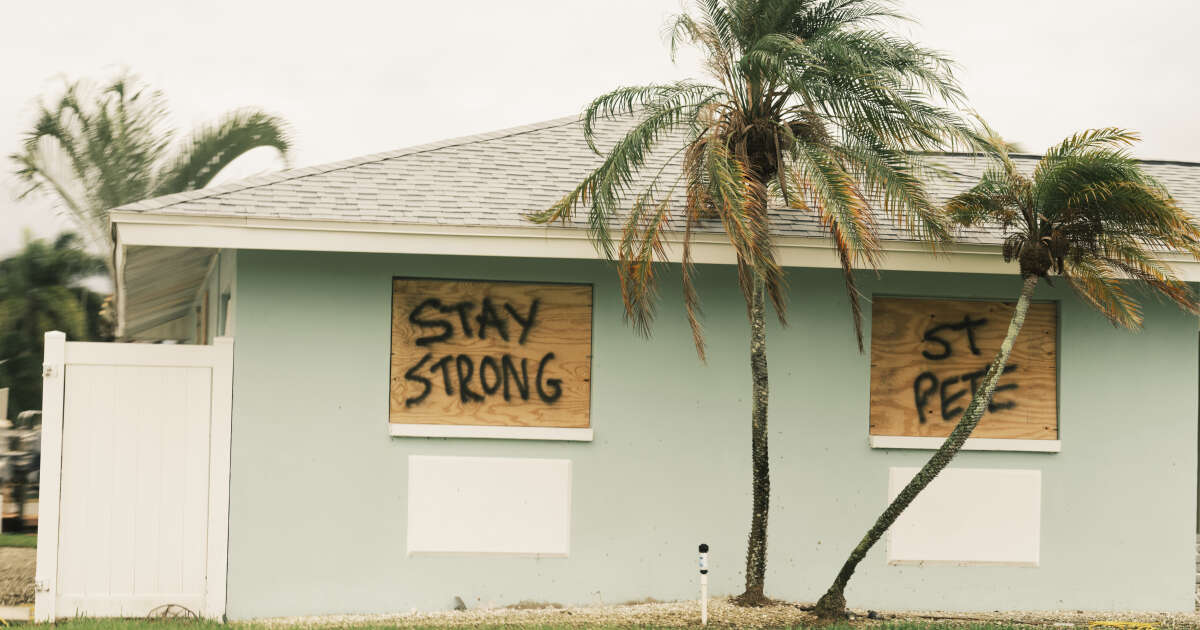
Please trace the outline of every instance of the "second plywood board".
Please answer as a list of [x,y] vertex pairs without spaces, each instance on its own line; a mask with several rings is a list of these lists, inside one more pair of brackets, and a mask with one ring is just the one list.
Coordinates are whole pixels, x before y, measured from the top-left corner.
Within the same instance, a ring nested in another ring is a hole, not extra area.
[[[941,437],[948,435],[958,421],[1005,337],[1014,305],[1007,302],[894,298],[875,298],[872,309],[870,431],[871,435]],[[976,438],[1057,439],[1057,309],[1054,303],[1032,304],[988,410],[971,436]]]

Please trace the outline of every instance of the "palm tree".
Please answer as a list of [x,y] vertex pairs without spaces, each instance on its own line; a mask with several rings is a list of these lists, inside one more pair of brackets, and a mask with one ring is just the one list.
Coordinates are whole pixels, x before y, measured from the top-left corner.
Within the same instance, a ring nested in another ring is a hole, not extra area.
[[79,238],[74,233],[63,233],[52,242],[26,237],[24,248],[18,254],[0,261],[0,386],[10,387],[13,410],[41,409],[41,371],[43,334],[47,330],[62,330],[72,338],[80,340],[96,339],[90,332],[96,330],[100,297],[78,283],[84,279],[105,272],[104,259],[84,251]]
[[1143,322],[1139,304],[1127,291],[1127,284],[1142,285],[1191,313],[1200,313],[1194,292],[1155,256],[1165,250],[1180,250],[1200,258],[1200,228],[1173,200],[1162,185],[1143,172],[1127,150],[1138,137],[1127,130],[1108,128],[1075,134],[1044,154],[1029,177],[1019,172],[1010,158],[1007,147],[990,129],[990,154],[995,162],[973,188],[950,199],[945,208],[955,223],[965,226],[982,225],[1000,228],[1004,235],[1002,252],[1005,262],[1017,261],[1022,284],[1006,337],[957,425],[934,455],[893,500],[855,548],[816,607],[818,616],[832,618],[845,615],[844,589],[860,561],[915,498],[952,460],[979,422],[987,408],[1022,325],[1037,285],[1053,273],[1064,277],[1080,298],[1106,316],[1113,324],[1137,330]]
[[[98,90],[79,80],[70,84],[52,106],[42,105],[32,129],[25,134],[22,150],[10,156],[17,166],[16,175],[29,185],[25,193],[42,192],[53,196],[93,247],[109,253],[112,247],[107,215],[110,209],[145,198],[202,188],[235,159],[256,147],[273,147],[286,159],[291,145],[286,124],[279,118],[254,109],[237,110],[222,117],[217,123],[199,128],[182,143],[173,143],[174,133],[165,127],[167,112],[163,95],[142,85],[136,77],[123,74]],[[106,262],[111,277],[114,261]]]
[[[745,590],[737,601],[749,605],[764,602],[769,486],[767,426],[768,388],[765,311],[768,298],[782,324],[787,311],[783,271],[777,261],[770,226],[773,213],[807,213],[816,217],[831,239],[841,262],[860,352],[862,343],[860,308],[852,270],[857,263],[874,265],[879,253],[875,208],[904,225],[916,240],[939,242],[949,239],[949,231],[920,181],[928,167],[917,150],[941,148],[970,137],[971,131],[952,108],[962,99],[949,59],[882,30],[880,22],[898,17],[886,3],[872,0],[697,0],[694,14],[678,15],[671,30],[672,55],[679,44],[697,45],[703,53],[712,82],[691,81],[620,88],[595,99],[581,115],[586,139],[603,162],[555,205],[530,217],[536,222],[567,221],[579,206],[587,206],[589,233],[603,254],[616,261],[627,317],[639,332],[648,335],[655,310],[657,263],[666,262],[668,239],[681,240],[682,281],[688,319],[700,359],[705,353],[690,248],[694,231],[724,231],[736,255],[739,284],[747,304],[750,327],[752,508],[746,563]],[[597,145],[597,124],[614,118],[632,126],[605,154]],[[642,180],[638,176],[656,148],[666,149],[665,165]],[[618,243],[610,232],[615,221],[623,222]],[[628,207],[621,204],[634,187],[640,188]],[[682,219],[682,234],[672,228],[671,219]]]

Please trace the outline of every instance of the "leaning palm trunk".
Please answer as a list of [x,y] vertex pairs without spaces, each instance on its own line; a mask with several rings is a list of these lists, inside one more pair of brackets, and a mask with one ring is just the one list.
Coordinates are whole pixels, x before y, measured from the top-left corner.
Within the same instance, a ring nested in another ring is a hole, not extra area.
[[957,425],[937,451],[888,506],[851,553],[828,590],[816,604],[815,611],[818,617],[827,619],[845,616],[845,604],[844,591],[857,566],[875,544],[919,494],[950,462],[960,450],[981,419],[989,404],[1017,337],[1024,323],[1033,293],[1038,282],[1038,276],[1026,276],[1008,330],[998,353],[988,368],[983,381]]
[[757,605],[765,600],[764,594],[770,485],[767,426],[769,389],[766,351],[765,298],[765,287],[762,278],[755,278],[750,307],[750,322],[751,326],[750,355],[752,383],[752,413],[751,422],[752,458],[752,516],[747,549],[745,591],[740,597],[740,603],[747,605]]

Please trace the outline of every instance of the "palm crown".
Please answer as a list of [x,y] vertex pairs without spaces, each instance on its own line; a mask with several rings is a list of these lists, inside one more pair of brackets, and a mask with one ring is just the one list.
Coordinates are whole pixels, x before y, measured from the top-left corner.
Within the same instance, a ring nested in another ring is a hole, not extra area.
[[[682,274],[689,321],[702,357],[703,347],[691,270],[690,244],[693,232],[711,218],[718,219],[736,253],[740,284],[749,301],[756,282],[765,287],[781,320],[785,313],[784,283],[771,238],[769,207],[814,214],[835,245],[850,296],[858,342],[862,348],[861,318],[852,269],[858,263],[874,264],[880,251],[873,208],[894,217],[918,240],[942,242],[951,235],[920,182],[929,169],[920,152],[975,139],[952,108],[962,99],[947,58],[880,29],[881,20],[898,17],[885,2],[870,0],[699,0],[697,15],[679,15],[671,31],[672,53],[681,42],[700,46],[713,83],[687,81],[618,89],[594,100],[583,113],[584,134],[595,151],[596,125],[603,119],[633,117],[637,123],[608,150],[601,165],[554,206],[531,217],[538,222],[567,219],[578,206],[587,206],[590,233],[606,255],[617,258],[627,316],[644,332],[654,315],[655,261],[663,261],[676,196],[683,196]],[[644,180],[636,176],[657,144],[683,134],[683,147],[673,146],[666,166]],[[624,217],[621,200],[635,184],[641,187]],[[619,241],[615,243],[609,227],[615,219],[623,222]]]
[[973,188],[950,199],[945,207],[956,224],[1000,226],[1005,235],[1003,254],[1006,261],[1017,260],[1022,276],[1048,278],[1052,272],[1065,278],[1080,297],[1117,324],[1136,329],[1143,320],[1138,302],[1130,296],[1120,280],[1140,280],[1147,287],[1192,312],[1198,312],[1195,294],[1159,259],[1166,250],[1178,250],[1200,257],[1200,228],[1172,199],[1164,187],[1144,172],[1127,150],[1138,137],[1132,132],[1112,127],[1075,134],[1047,151],[1028,177],[1017,169],[1004,144],[991,132],[990,153],[994,161]]
[[60,98],[50,106],[42,105],[32,129],[25,135],[22,150],[10,156],[17,168],[16,175],[29,185],[26,194],[39,190],[54,196],[91,243],[107,251],[111,246],[107,210],[152,196],[168,194],[205,187],[217,173],[246,152],[257,147],[273,147],[286,158],[290,145],[286,124],[279,118],[256,110],[239,110],[226,115],[214,125],[201,127],[182,143],[173,143],[174,132],[165,128],[166,110],[163,94],[141,86],[135,77],[122,76],[97,90],[82,81],[69,84]]
[[99,296],[79,284],[83,280],[104,270],[104,260],[83,250],[77,236],[71,233],[63,233],[52,242],[27,237],[23,250],[0,262],[0,386],[12,387],[13,404],[17,410],[38,408],[40,400],[43,331],[60,329],[74,339],[94,338],[99,317]]

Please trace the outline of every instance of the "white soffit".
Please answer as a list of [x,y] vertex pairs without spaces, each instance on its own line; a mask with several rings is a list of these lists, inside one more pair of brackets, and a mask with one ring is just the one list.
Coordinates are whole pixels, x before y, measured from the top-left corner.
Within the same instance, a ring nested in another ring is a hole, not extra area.
[[543,557],[566,557],[569,551],[571,496],[571,461],[560,459],[426,456],[409,456],[407,538],[408,554],[498,554]]
[[120,305],[123,310],[124,333],[138,340],[154,340],[156,336],[153,331],[165,330],[162,325],[188,315],[195,302],[196,294],[210,270],[217,249],[197,247],[162,247],[126,246],[120,259],[118,272],[124,292]]
[[[1038,566],[1040,553],[1041,491],[1041,470],[947,468],[927,486],[891,527],[888,534],[887,558],[888,564],[919,565],[923,564]],[[889,503],[920,469],[907,467],[889,468]]]

